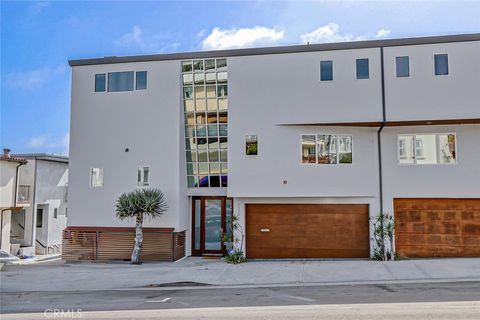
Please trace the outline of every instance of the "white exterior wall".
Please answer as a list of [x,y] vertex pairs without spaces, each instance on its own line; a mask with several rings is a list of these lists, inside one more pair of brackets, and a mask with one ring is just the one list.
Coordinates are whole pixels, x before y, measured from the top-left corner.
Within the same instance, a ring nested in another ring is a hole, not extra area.
[[[247,129],[253,128],[257,130],[266,125],[338,122],[373,121],[382,121],[380,48],[368,49],[345,50],[301,53],[246,56],[228,58],[229,112],[229,124],[243,125]],[[370,79],[356,80],[356,58],[368,58],[370,65]],[[333,60],[334,81],[320,81],[320,64],[321,60]]]
[[[64,163],[49,161],[37,160],[36,183],[36,189],[35,200],[36,206],[45,204],[48,210],[44,210],[43,224],[42,228],[36,228],[36,237],[43,244],[49,246],[54,245],[58,245],[62,243],[62,232],[65,228],[67,219],[65,215],[65,211],[67,207],[68,177],[68,163]],[[54,218],[54,209],[57,208],[57,218]]]
[[[188,195],[226,195],[234,198],[234,212],[244,221],[244,203],[366,203],[370,205],[370,216],[380,212],[377,134],[377,128],[307,126],[303,124],[354,122],[381,122],[382,118],[380,48],[228,57],[229,116],[228,189],[186,189],[183,114],[180,77],[180,60],[143,62],[73,67],[70,162],[69,226],[134,226],[132,221],[118,221],[114,214],[115,199],[122,193],[136,189],[136,166],[151,166],[151,187],[159,187],[166,195],[170,209],[162,218],[144,223],[148,227],[173,227],[178,231],[187,230],[186,253],[190,254],[191,204]],[[467,42],[384,48],[386,111],[388,121],[480,118],[478,85],[480,42]],[[443,126],[387,127],[382,132],[384,211],[393,212],[393,197],[480,197],[478,164],[480,160],[478,145],[480,125]],[[398,165],[396,134],[453,132],[457,134],[458,163],[454,165]],[[301,134],[344,134],[353,135],[353,163],[334,165],[301,164]],[[148,71],[148,89],[139,91],[94,93],[94,77],[97,72]],[[433,57],[435,53],[448,53],[450,75],[434,76]],[[410,55],[410,78],[395,78],[395,56]],[[93,189],[89,187],[89,171],[91,167],[104,167],[104,187]],[[370,79],[356,80],[356,59],[370,58]],[[333,60],[334,81],[320,81],[320,64],[321,60]],[[258,135],[258,156],[245,156],[245,135]]]
[[[390,47],[384,49],[386,102],[387,110],[387,120],[414,120],[467,119],[480,117],[480,92],[477,87],[480,80],[480,41],[468,42],[420,45],[414,46]],[[448,54],[449,75],[434,76],[434,54],[444,54]],[[396,78],[395,60],[397,56],[410,56],[410,77]]]
[[[454,126],[421,126],[386,128],[382,135],[384,210],[393,214],[393,198],[480,198],[480,150],[479,146],[480,132],[480,125],[456,125]],[[398,164],[397,134],[420,134],[422,133],[456,133],[456,148],[457,164]]]
[[14,207],[15,203],[15,191],[16,193],[15,185],[16,177],[18,162],[0,161],[0,209]]
[[[74,67],[72,74],[72,91],[70,153],[69,216],[68,226],[100,226],[117,227],[122,226],[133,227],[133,221],[121,221],[116,218],[114,211],[115,201],[123,193],[137,189],[137,166],[150,166],[150,187],[159,188],[165,193],[169,209],[161,218],[145,222],[145,227],[171,227],[181,231],[186,225],[186,218],[180,219],[179,212],[187,207],[184,140],[183,135],[183,111],[181,103],[180,66],[179,61],[161,61],[146,63],[135,63]],[[94,74],[120,71],[144,71],[148,71],[148,89],[135,91],[94,93]],[[104,167],[104,186],[99,188],[90,188],[89,173],[91,167]],[[129,148],[129,152],[125,152],[125,148]]]

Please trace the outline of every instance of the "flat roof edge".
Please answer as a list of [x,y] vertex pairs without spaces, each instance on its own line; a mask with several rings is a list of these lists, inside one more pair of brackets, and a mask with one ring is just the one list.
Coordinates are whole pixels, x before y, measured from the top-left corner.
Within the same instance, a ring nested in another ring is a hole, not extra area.
[[470,34],[464,34],[433,36],[375,40],[355,41],[335,43],[309,44],[254,48],[203,51],[174,53],[145,55],[127,56],[118,57],[114,56],[108,57],[87,59],[69,60],[70,67],[79,66],[136,62],[163,61],[168,60],[178,60],[200,58],[231,57],[238,56],[276,54],[322,51],[372,48],[430,44],[454,42],[461,42],[480,41],[480,33],[472,33]]

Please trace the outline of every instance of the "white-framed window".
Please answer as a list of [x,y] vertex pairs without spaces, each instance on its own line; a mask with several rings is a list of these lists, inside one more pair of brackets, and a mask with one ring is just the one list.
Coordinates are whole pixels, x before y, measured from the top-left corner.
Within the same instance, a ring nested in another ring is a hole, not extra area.
[[301,135],[301,143],[302,163],[307,164],[311,163],[320,164],[351,164],[353,161],[353,137],[349,135],[321,134],[314,135],[314,134]]
[[103,168],[91,168],[90,171],[90,187],[95,188],[104,186],[103,185]]
[[426,134],[404,134],[398,135],[398,158],[400,164],[452,164],[456,163],[456,135],[453,133],[442,133],[440,134],[428,133]]
[[137,172],[137,186],[142,187],[149,186],[150,171],[150,167],[144,166],[140,166],[142,167],[138,167]]

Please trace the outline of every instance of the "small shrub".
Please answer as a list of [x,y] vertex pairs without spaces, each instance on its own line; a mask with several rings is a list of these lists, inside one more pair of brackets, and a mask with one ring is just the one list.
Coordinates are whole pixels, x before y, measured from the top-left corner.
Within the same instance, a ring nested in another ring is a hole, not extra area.
[[226,256],[225,259],[226,262],[232,264],[237,264],[242,263],[246,261],[246,257],[245,259],[244,254],[242,251],[238,251],[236,252]]

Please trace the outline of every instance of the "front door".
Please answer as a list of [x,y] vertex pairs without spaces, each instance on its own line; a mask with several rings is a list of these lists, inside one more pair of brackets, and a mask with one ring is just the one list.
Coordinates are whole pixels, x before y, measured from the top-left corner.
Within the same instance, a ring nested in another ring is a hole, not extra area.
[[225,197],[194,197],[192,200],[192,255],[222,255],[226,252],[222,240],[224,232],[228,232],[227,221],[231,221],[232,207],[232,199],[228,199]]

